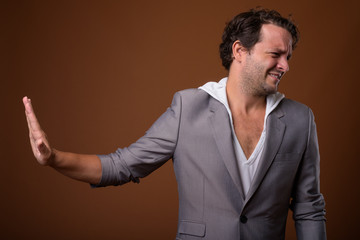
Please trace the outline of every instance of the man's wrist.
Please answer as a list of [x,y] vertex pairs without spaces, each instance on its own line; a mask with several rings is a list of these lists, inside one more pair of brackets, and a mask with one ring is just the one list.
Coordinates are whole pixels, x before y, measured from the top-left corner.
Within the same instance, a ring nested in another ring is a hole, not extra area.
[[59,163],[59,151],[55,149],[52,149],[51,152],[50,156],[48,160],[48,166],[55,168],[58,167]]

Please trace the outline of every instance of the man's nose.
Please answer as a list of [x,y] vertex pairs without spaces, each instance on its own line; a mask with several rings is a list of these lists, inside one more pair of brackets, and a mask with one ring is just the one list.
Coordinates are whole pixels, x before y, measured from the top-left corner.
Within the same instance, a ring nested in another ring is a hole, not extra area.
[[278,69],[284,72],[286,72],[290,70],[289,68],[288,59],[286,58],[280,58],[278,64]]

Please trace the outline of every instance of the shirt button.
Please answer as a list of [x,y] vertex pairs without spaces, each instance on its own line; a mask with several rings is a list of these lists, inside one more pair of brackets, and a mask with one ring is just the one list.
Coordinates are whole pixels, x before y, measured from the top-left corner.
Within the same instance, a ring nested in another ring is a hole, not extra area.
[[246,223],[248,219],[245,215],[241,215],[240,218],[240,222],[242,223]]

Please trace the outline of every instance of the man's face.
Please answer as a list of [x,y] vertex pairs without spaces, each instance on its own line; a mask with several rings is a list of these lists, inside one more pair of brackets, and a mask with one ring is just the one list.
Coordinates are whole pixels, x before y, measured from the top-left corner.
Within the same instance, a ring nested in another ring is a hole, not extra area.
[[260,39],[249,52],[247,52],[242,63],[243,64],[243,68],[240,74],[244,84],[243,85],[245,91],[254,95],[261,96],[265,96],[277,92],[277,88],[281,78],[289,69],[288,60],[290,59],[292,52],[292,38],[290,33],[284,28],[271,24],[264,24],[261,29],[260,34]]

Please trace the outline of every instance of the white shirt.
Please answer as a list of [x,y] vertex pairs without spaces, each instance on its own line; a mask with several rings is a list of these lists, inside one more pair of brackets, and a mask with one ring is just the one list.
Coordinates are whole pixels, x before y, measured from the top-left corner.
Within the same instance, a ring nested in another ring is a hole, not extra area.
[[249,189],[257,168],[263,151],[266,137],[266,121],[268,116],[277,106],[280,102],[285,96],[278,92],[274,94],[268,95],[266,99],[266,109],[263,130],[260,138],[251,156],[247,159],[241,146],[236,136],[234,128],[232,116],[227,99],[226,88],[227,78],[223,78],[218,82],[209,82],[198,88],[205,91],[211,96],[220,102],[225,106],[230,117],[233,137],[233,143],[238,164],[240,173],[241,181],[244,194],[245,197]]

